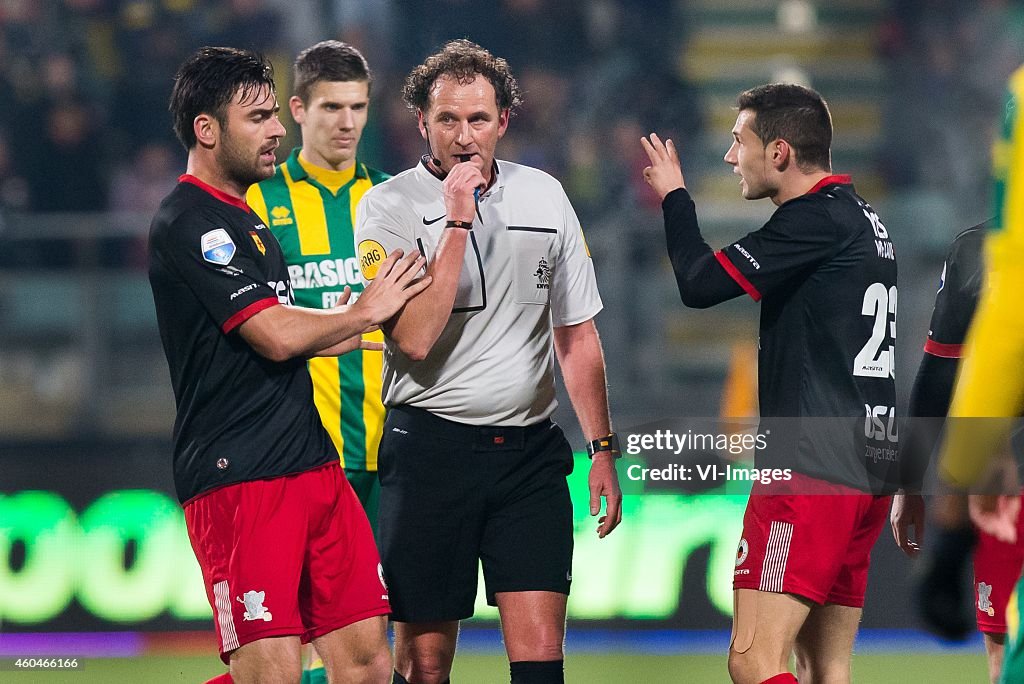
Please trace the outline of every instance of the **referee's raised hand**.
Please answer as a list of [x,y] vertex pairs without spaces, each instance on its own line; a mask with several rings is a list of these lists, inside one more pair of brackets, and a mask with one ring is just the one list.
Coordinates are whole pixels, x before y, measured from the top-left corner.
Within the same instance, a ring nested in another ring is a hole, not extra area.
[[357,310],[368,318],[372,326],[377,326],[393,317],[409,300],[424,290],[431,283],[432,277],[428,275],[417,278],[418,274],[425,264],[425,258],[416,251],[404,256],[402,249],[395,249],[380,265],[375,277],[352,306],[352,310]]
[[454,165],[446,177],[443,184],[444,197],[447,219],[452,220],[472,222],[476,214],[476,199],[474,191],[485,187],[486,183],[482,173],[476,165],[468,161]]
[[650,140],[641,136],[641,144],[651,162],[651,166],[646,167],[643,171],[644,178],[661,199],[674,190],[681,188],[686,188],[677,151],[671,139],[662,142],[656,133],[650,133]]

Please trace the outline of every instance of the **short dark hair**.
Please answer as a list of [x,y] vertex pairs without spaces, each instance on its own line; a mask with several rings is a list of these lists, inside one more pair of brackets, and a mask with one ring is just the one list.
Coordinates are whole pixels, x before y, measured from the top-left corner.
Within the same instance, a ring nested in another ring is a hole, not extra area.
[[239,90],[242,103],[250,96],[254,97],[261,87],[266,86],[274,93],[273,66],[262,54],[253,51],[227,47],[202,47],[187,59],[178,70],[168,107],[173,116],[173,128],[177,137],[187,150],[191,150],[197,143],[194,127],[195,118],[204,113],[213,115],[223,128],[227,126],[227,108]]
[[365,81],[369,88],[372,84],[372,74],[365,58],[360,51],[350,44],[335,40],[324,40],[302,51],[297,57],[294,63],[294,93],[306,105],[314,84],[323,81],[333,82],[356,81]]
[[408,75],[403,90],[403,100],[410,109],[424,111],[428,108],[430,91],[439,77],[446,76],[456,79],[460,84],[468,84],[478,75],[484,76],[493,85],[499,110],[507,109],[512,110],[522,103],[520,89],[505,59],[496,57],[480,46],[466,39],[456,39],[448,42],[436,53],[428,57]]
[[752,129],[765,146],[777,139],[782,139],[789,143],[795,151],[798,167],[804,170],[816,169],[831,170],[830,148],[833,130],[831,116],[826,102],[816,91],[800,85],[775,83],[755,87],[740,94],[737,99],[737,107],[740,111],[750,110],[755,113]]

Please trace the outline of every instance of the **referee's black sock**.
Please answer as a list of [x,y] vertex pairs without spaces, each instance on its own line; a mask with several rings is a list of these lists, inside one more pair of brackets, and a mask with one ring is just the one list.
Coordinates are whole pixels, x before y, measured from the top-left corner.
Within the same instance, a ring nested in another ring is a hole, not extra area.
[[564,659],[554,661],[522,661],[510,663],[511,684],[564,684]]
[[[409,684],[407,680],[395,670],[393,677],[392,684]],[[450,677],[445,680],[440,684],[451,684],[451,680]]]

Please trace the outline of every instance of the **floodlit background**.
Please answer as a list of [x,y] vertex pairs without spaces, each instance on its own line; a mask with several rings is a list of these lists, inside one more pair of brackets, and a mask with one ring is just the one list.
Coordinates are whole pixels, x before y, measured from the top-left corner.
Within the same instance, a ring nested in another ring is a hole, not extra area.
[[[703,312],[681,307],[664,250],[659,203],[643,182],[640,136],[653,131],[676,142],[707,240],[716,248],[759,226],[774,208],[769,202],[745,202],[725,162],[737,92],[773,80],[798,81],[817,88],[833,107],[835,172],[852,174],[858,190],[878,211],[896,245],[900,266],[899,391],[903,410],[917,363],[945,250],[956,233],[989,217],[988,152],[1008,75],[1024,58],[1024,21],[1020,2],[937,0],[416,0],[6,0],[0,3],[0,469],[0,657],[34,653],[118,657],[88,662],[78,681],[118,681],[130,671],[137,681],[195,681],[218,672],[209,613],[171,486],[169,437],[174,405],[146,277],[145,244],[151,214],[184,168],[185,154],[172,136],[166,105],[175,68],[195,47],[210,44],[257,48],[273,58],[282,103],[291,92],[290,62],[299,50],[327,37],[346,39],[364,51],[376,76],[361,161],[393,173],[414,165],[425,149],[398,91],[408,70],[447,39],[466,36],[509,60],[525,92],[525,103],[499,147],[499,157],[540,167],[561,179],[580,217],[594,258],[606,310],[597,317],[607,356],[613,413],[619,432],[660,418],[751,414],[758,308],[746,298]],[[569,681],[726,681],[724,658],[731,605],[730,576],[744,499],[718,493],[629,495],[622,529],[599,544],[583,509],[579,513],[569,645]],[[857,681],[889,681],[905,668],[893,649],[912,654],[915,672],[935,683],[984,680],[980,641],[958,651],[918,633],[911,603],[913,565],[898,553],[885,531],[876,550]],[[467,634],[455,674],[461,681],[506,681],[492,613],[483,610]],[[557,416],[579,447],[583,445],[567,400]],[[574,501],[585,501],[584,461],[574,477]],[[298,129],[283,113],[290,135],[279,154],[298,142]]]

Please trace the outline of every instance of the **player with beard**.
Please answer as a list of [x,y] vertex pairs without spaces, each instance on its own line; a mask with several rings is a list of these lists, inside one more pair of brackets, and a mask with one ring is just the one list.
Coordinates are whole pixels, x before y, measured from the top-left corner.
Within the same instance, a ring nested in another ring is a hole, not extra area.
[[276,149],[283,135],[270,64],[257,53],[229,48],[201,48],[180,67],[170,102],[175,132],[188,152],[187,171],[160,207],[150,230],[149,272],[161,338],[170,369],[177,409],[173,435],[173,467],[176,488],[213,612],[222,660],[231,668],[219,681],[298,681],[301,673],[300,642],[314,642],[334,680],[386,682],[392,667],[384,626],[389,604],[369,523],[340,467],[336,452],[317,415],[305,359],[374,347],[360,337],[390,318],[430,281],[414,279],[424,261],[416,255],[386,259],[382,273],[354,304],[320,312],[293,307],[288,274],[277,240],[243,200],[248,186],[273,174]]

